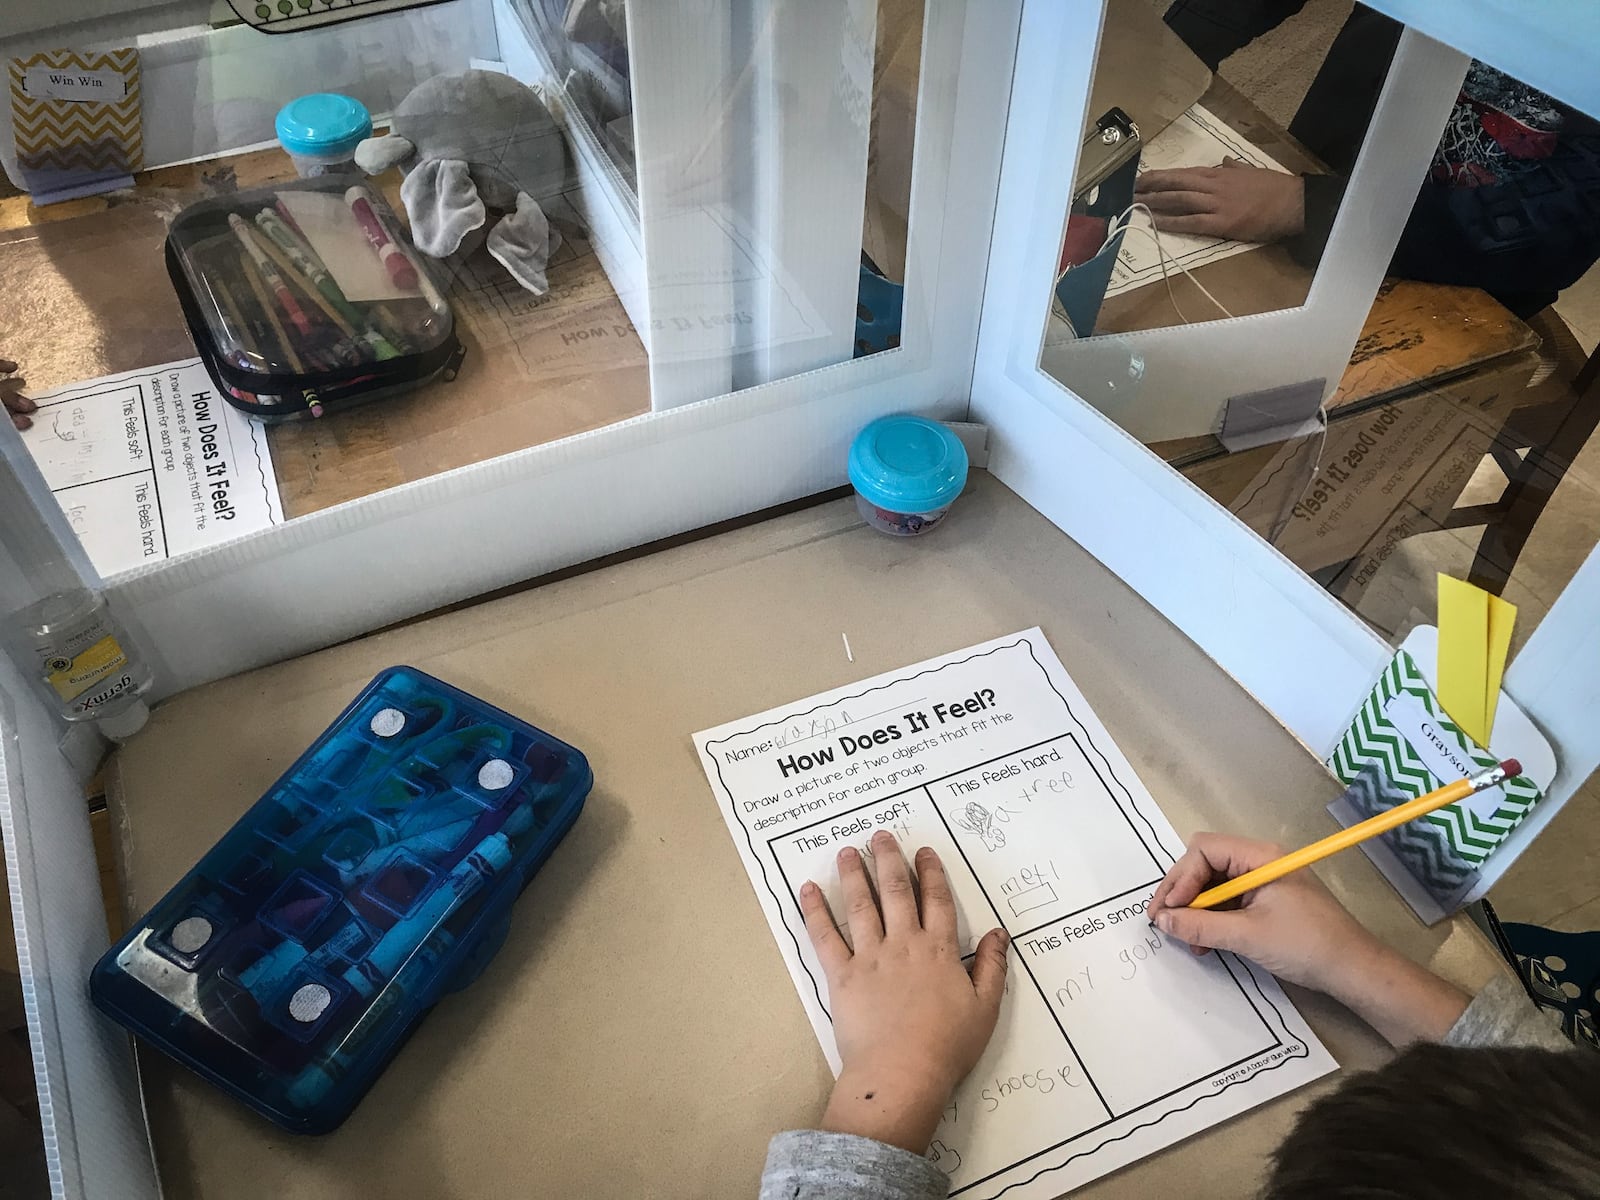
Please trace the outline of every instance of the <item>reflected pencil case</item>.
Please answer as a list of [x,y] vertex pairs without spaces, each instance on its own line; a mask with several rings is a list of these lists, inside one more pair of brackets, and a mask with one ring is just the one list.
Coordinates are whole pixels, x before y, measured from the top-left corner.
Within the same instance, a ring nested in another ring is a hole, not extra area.
[[167,268],[198,352],[221,393],[237,408],[271,421],[311,417],[409,391],[437,379],[453,380],[464,356],[447,299],[379,191],[355,175],[330,175],[201,201],[183,210],[170,226],[165,248]]
[[192,870],[98,962],[89,980],[93,1003],[126,1028],[282,1127],[294,1132],[325,1133],[343,1122],[433,1004],[477,978],[509,932],[511,904],[574,823],[593,782],[582,753],[528,724],[411,667],[398,666],[382,672]]

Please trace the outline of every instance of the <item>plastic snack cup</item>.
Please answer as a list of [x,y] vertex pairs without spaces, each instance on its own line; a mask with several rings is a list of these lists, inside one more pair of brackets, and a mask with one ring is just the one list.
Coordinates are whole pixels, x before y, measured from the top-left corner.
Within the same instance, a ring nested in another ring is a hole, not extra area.
[[369,113],[359,101],[341,94],[319,93],[302,96],[286,104],[276,116],[275,130],[281,145],[290,156],[300,177],[309,178],[353,167],[354,153],[360,142],[372,135],[373,127]]
[[896,536],[915,536],[938,526],[966,484],[969,460],[963,444],[945,425],[916,415],[893,415],[873,421],[856,436],[849,451],[848,474],[862,518],[876,530]]

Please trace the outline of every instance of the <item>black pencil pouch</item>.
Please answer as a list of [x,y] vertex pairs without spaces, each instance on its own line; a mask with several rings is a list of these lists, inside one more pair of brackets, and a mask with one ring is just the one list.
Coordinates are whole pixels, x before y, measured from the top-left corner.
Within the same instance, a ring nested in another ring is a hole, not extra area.
[[218,388],[233,406],[269,421],[316,416],[411,390],[437,379],[453,380],[464,354],[445,295],[378,191],[359,177],[340,174],[208,199],[184,209],[171,224],[165,246],[167,267],[199,354]]

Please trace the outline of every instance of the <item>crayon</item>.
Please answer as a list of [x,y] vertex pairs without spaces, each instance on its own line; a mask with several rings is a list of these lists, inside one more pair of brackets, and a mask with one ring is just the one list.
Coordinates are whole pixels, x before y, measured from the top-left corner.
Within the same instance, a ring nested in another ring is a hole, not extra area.
[[486,837],[448,874],[436,883],[416,911],[398,921],[384,934],[362,962],[345,973],[344,979],[361,994],[370,996],[381,981],[390,979],[405,966],[415,966],[417,956],[451,934],[439,927],[443,921],[508,865],[513,857],[508,834],[497,832]]

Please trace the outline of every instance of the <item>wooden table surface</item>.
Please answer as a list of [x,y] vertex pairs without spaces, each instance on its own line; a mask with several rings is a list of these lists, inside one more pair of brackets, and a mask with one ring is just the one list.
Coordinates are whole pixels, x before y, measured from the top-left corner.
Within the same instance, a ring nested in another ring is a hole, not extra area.
[[[550,260],[550,293],[538,299],[521,290],[481,249],[445,269],[453,276],[449,293],[467,356],[457,380],[320,419],[270,426],[269,441],[286,517],[298,516],[383,489],[616,422],[649,410],[647,356],[566,199],[559,196],[544,206],[566,242]],[[293,179],[288,156],[273,148],[206,162],[141,172],[132,190],[35,208],[24,194],[0,197],[0,293],[9,299],[2,353],[21,362],[30,388],[39,391],[195,354],[164,267],[162,247],[167,222],[193,201]],[[399,175],[392,172],[374,181],[399,214]]]
[[[1380,288],[1341,379],[1327,405],[1330,421],[1352,416],[1431,384],[1436,384],[1537,346],[1539,339],[1532,329],[1481,289],[1431,284],[1390,278]],[[1180,470],[1227,454],[1214,435],[1151,442],[1150,449]]]

